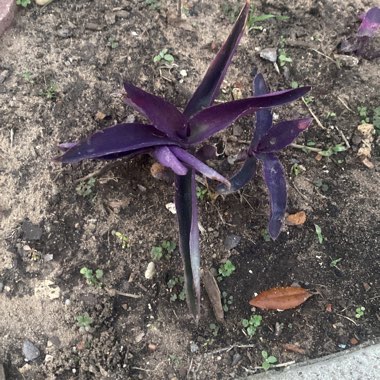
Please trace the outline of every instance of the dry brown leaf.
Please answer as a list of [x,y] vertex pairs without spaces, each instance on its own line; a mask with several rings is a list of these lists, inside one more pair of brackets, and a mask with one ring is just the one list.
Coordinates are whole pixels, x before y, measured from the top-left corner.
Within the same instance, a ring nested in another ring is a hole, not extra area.
[[304,349],[295,344],[287,343],[289,344],[284,344],[283,346],[286,351],[288,351],[301,354],[303,355],[307,352]]
[[216,318],[219,323],[224,323],[224,312],[221,300],[221,296],[219,288],[217,282],[212,274],[209,270],[205,270],[202,274],[202,279],[207,293],[213,308],[214,314]]
[[291,225],[303,225],[306,221],[306,214],[304,211],[300,211],[294,214],[291,214],[286,217],[286,224]]
[[98,111],[95,116],[95,120],[98,121],[99,121],[103,120],[106,116],[106,114],[102,113],[104,112]]
[[354,337],[350,339],[350,344],[352,345],[356,345],[360,342]]
[[327,312],[331,313],[333,309],[333,305],[330,303],[326,305],[325,310]]
[[283,287],[281,288],[273,288],[263,292],[254,298],[250,300],[249,304],[256,307],[263,309],[272,310],[285,310],[295,308],[303,303],[313,295],[308,290],[298,287]]

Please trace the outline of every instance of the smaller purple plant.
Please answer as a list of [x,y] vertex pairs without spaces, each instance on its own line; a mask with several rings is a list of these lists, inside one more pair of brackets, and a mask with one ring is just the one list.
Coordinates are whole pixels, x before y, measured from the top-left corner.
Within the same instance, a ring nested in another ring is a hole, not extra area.
[[[307,118],[284,121],[273,125],[272,109],[261,109],[256,114],[256,126],[251,143],[247,152],[247,157],[240,171],[230,179],[230,188],[221,183],[217,188],[217,192],[221,194],[228,194],[236,191],[240,189],[245,185],[255,176],[257,167],[257,160],[261,161],[263,165],[264,179],[268,189],[271,209],[268,230],[272,239],[276,239],[280,233],[286,209],[287,196],[285,172],[283,167],[276,155],[277,152],[291,144],[298,136],[302,132],[310,126],[312,119]],[[259,96],[266,95],[269,91],[262,74],[257,74],[254,79],[253,84],[253,91],[254,95]]]

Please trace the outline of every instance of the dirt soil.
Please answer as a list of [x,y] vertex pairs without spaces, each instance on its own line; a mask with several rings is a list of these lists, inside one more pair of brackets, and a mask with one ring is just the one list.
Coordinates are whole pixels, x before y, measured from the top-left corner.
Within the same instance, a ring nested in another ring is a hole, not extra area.
[[[368,145],[371,153],[366,166],[357,155],[365,140],[356,132],[361,120],[356,107],[365,105],[370,123],[375,108],[379,106],[379,60],[356,59],[352,56],[338,56],[337,46],[343,38],[353,36],[358,27],[358,16],[377,2],[332,0],[255,1],[256,14],[288,15],[288,20],[269,19],[244,36],[222,88],[221,100],[250,95],[253,68],[264,74],[273,91],[290,87],[291,83],[314,86],[307,107],[302,101],[274,110],[280,119],[310,116],[310,108],[318,121],[296,141],[302,146],[314,141],[314,147],[327,149],[341,143],[347,150],[322,159],[314,153],[290,147],[280,155],[288,176],[288,212],[306,211],[307,219],[303,226],[286,226],[277,241],[267,241],[265,232],[269,209],[266,189],[260,175],[240,193],[211,201],[207,193],[199,201],[200,222],[205,231],[201,234],[202,268],[216,272],[228,258],[237,269],[218,284],[230,300],[223,324],[217,324],[204,288],[199,326],[195,325],[181,296],[182,265],[178,249],[157,261],[154,279],[145,279],[147,264],[152,261],[151,250],[166,241],[178,242],[176,218],[165,206],[173,200],[174,186],[151,178],[152,159],[146,156],[109,163],[93,161],[63,166],[52,161],[59,142],[72,141],[118,122],[144,119],[121,102],[122,82],[127,79],[183,108],[227,34],[243,1],[183,1],[183,20],[177,20],[175,1],[143,0],[56,0],[47,6],[18,9],[14,25],[0,39],[0,72],[4,74],[0,88],[0,235],[0,360],[9,379],[229,379],[260,371],[263,349],[283,363],[320,357],[379,337],[379,250],[380,242],[379,173],[379,140],[375,134]],[[317,293],[298,308],[282,312],[252,310],[248,302],[254,294],[273,287],[296,284]],[[253,118],[248,118],[212,139],[221,154],[211,164],[229,177],[240,165],[228,163],[250,140]],[[276,70],[274,64],[259,57],[262,48],[281,48],[292,61]],[[248,337],[240,321],[256,314],[264,318],[254,337]],[[88,285],[80,272],[81,268],[104,271],[99,286]],[[26,363],[22,348],[26,339],[40,350],[38,358]],[[166,47],[174,57],[174,64],[153,63],[153,57]],[[241,239],[236,248],[227,247],[225,239],[235,234]],[[324,240],[320,244],[314,225],[320,226]],[[356,319],[355,308],[365,306],[364,315]],[[76,319],[89,316],[82,328]],[[122,236],[128,237],[127,246],[122,245]]]

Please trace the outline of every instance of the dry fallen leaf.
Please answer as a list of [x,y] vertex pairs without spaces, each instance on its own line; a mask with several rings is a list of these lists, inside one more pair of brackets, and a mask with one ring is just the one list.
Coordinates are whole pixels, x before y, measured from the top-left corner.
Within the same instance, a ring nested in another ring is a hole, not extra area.
[[283,346],[286,351],[297,353],[304,355],[307,352],[304,349],[295,344],[287,343],[289,344],[284,344]]
[[354,337],[350,339],[350,344],[352,345],[356,345],[360,342]]
[[213,308],[214,314],[216,318],[219,323],[224,323],[224,311],[222,306],[221,297],[220,291],[217,283],[213,275],[209,270],[205,270],[202,274],[202,279],[207,293]]
[[304,211],[300,211],[294,214],[291,214],[286,217],[286,224],[291,225],[302,225],[305,223],[306,219],[306,214]]
[[102,113],[104,112],[98,111],[95,116],[95,120],[98,121],[99,121],[103,120],[106,116],[106,114]]
[[313,295],[308,290],[298,287],[283,287],[281,288],[273,288],[263,292],[254,298],[250,300],[249,304],[256,307],[263,309],[274,310],[285,310],[295,308],[303,303]]

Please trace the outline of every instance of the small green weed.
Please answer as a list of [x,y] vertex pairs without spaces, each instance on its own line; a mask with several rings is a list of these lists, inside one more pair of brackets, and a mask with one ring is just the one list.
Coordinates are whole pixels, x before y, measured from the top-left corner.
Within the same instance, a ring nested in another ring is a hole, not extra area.
[[337,144],[333,146],[319,152],[318,154],[325,157],[329,157],[333,155],[341,152],[346,151],[346,147],[342,144]]
[[185,301],[186,297],[184,286],[184,280],[182,276],[177,276],[179,277],[172,277],[167,283],[168,288],[171,294],[170,299],[171,302],[174,302],[178,300],[183,301]]
[[321,244],[323,244],[324,240],[325,240],[320,226],[316,224],[314,224],[315,228],[316,236],[317,234],[318,242]]
[[212,323],[209,326],[209,327],[212,333],[212,335],[216,337],[218,335],[220,327],[216,324]]
[[250,317],[250,319],[242,319],[241,323],[245,329],[246,332],[249,337],[253,337],[256,333],[258,327],[260,327],[262,320],[262,316],[258,315],[255,314]]
[[55,83],[51,83],[43,92],[42,95],[48,99],[54,101],[57,97],[57,93],[58,87]]
[[78,326],[87,330],[91,328],[91,324],[93,323],[93,319],[86,313],[84,315],[80,315],[76,317],[76,319]]
[[204,200],[208,194],[208,190],[207,188],[203,188],[199,186],[197,186],[196,189],[196,193],[197,199],[202,200]]
[[290,170],[291,174],[295,176],[295,177],[299,175],[306,170],[304,166],[297,163],[293,164]]
[[312,103],[313,101],[314,103],[315,98],[312,96],[305,96],[307,97],[303,97],[303,99],[306,105],[308,105]]
[[101,286],[101,278],[102,280],[104,274],[103,270],[99,269],[95,269],[95,274],[93,270],[86,267],[84,267],[80,269],[80,273],[85,279],[87,284],[91,286]]
[[360,306],[355,309],[355,317],[358,319],[362,318],[365,314],[365,307],[361,306]]
[[31,0],[16,0],[16,4],[21,6],[25,8],[29,6],[28,5],[32,4],[31,3]]
[[162,259],[162,258],[166,258],[169,259],[176,248],[176,243],[169,241],[164,240],[161,244],[160,246],[156,246],[152,247],[151,254],[152,258],[154,261],[158,261]]
[[112,48],[110,49],[115,49],[119,46],[119,42],[113,37],[111,35],[108,40],[106,46]]
[[253,5],[251,5],[250,12],[248,17],[247,24],[248,32],[252,30],[263,30],[263,26],[255,24],[261,23],[270,19],[275,19],[280,21],[284,21],[289,19],[289,17],[280,15],[268,14],[255,15],[255,10]]
[[222,294],[222,303],[224,312],[228,312],[229,310],[229,309],[233,303],[233,296],[228,296],[227,292],[223,291]]
[[94,194],[93,193],[96,182],[96,178],[92,177],[86,181],[81,181],[76,188],[76,190],[77,194],[83,197],[89,197]]
[[333,260],[330,262],[330,267],[334,268],[338,268],[339,269],[337,265],[338,263],[342,261],[342,258],[338,258]]
[[236,268],[233,263],[229,260],[228,259],[225,263],[220,266],[218,270],[219,276],[217,277],[220,282],[223,278],[230,277],[233,272],[234,272]]
[[112,233],[119,241],[121,243],[122,249],[126,249],[128,246],[128,237],[121,232],[113,230]]
[[21,74],[24,81],[29,83],[34,84],[35,82],[33,78],[33,74],[29,71],[25,71]]
[[279,45],[280,44],[278,60],[281,67],[285,66],[288,63],[292,62],[292,58],[288,57],[285,50],[284,46],[285,42],[283,36],[281,36]]
[[271,367],[272,367],[273,364],[277,363],[277,359],[276,357],[271,355],[269,357],[267,350],[266,352],[265,350],[261,352],[263,359],[262,368],[266,371]]
[[362,124],[365,124],[370,122],[370,119],[368,115],[368,111],[367,107],[363,106],[358,106],[357,109]]
[[153,62],[159,62],[163,60],[164,61],[167,63],[172,64],[174,61],[174,57],[170,54],[168,54],[168,50],[169,49],[165,48],[164,49],[160,51],[160,53],[153,58]]
[[269,242],[271,241],[271,237],[270,236],[267,228],[261,230],[261,235],[265,242]]

